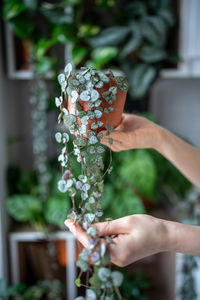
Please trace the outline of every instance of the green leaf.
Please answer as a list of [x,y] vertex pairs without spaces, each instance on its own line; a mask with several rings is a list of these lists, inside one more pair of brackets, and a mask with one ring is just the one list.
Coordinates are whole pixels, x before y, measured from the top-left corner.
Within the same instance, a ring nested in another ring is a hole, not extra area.
[[126,10],[129,16],[134,17],[134,18],[140,16],[142,16],[147,14],[147,7],[144,2],[138,1],[134,1],[134,2],[129,4],[126,6]]
[[74,282],[77,287],[81,287],[81,282],[80,278],[76,278],[75,282]]
[[39,74],[45,74],[52,69],[53,69],[54,63],[55,65],[55,60],[51,57],[42,57],[37,63],[35,66],[35,71]]
[[161,18],[162,17],[166,24],[170,27],[172,27],[173,26],[175,22],[175,18],[171,10],[169,9],[163,9],[159,11],[158,14]]
[[22,13],[22,12],[26,10],[26,6],[24,5],[23,1],[19,0],[5,0],[3,6],[3,18],[7,20],[9,20],[17,16]]
[[79,37],[81,38],[86,37],[93,36],[98,34],[100,30],[100,27],[96,25],[92,24],[83,24],[79,27],[78,36]]
[[9,297],[14,296],[14,295],[23,293],[26,289],[26,285],[24,284],[16,284],[11,286],[7,289],[6,296],[7,297]]
[[135,65],[134,69],[130,71],[129,75],[128,73],[130,88],[129,88],[131,95],[135,98],[140,98],[142,97],[147,93],[150,86],[152,82],[156,76],[156,69],[152,66],[144,64],[138,64],[136,65]]
[[44,55],[51,46],[52,48],[52,45],[56,42],[53,40],[48,40],[43,38],[41,39],[40,39],[36,45],[36,53],[35,53],[38,60],[42,58],[43,58]]
[[66,193],[65,196],[66,197],[58,197],[60,196],[48,198],[46,202],[44,214],[45,214],[45,219],[51,224],[56,225],[61,228],[64,228],[64,222],[66,218],[68,211],[70,207],[70,202],[69,197]]
[[113,282],[114,286],[118,286],[117,287],[121,286],[121,285],[123,281],[123,274],[121,272],[117,271],[113,271],[111,275]]
[[144,62],[149,63],[153,63],[161,61],[167,58],[167,52],[163,49],[150,46],[143,46],[139,52],[139,56]]
[[94,273],[90,279],[89,280],[89,281],[91,285],[97,287],[95,288],[100,288],[102,284],[102,283],[97,274],[98,273]]
[[20,194],[18,195],[13,195],[8,198],[6,203],[8,212],[14,219],[20,222],[24,222],[31,221],[35,220],[35,217],[40,216],[42,212],[42,205],[39,199],[30,195]]
[[51,9],[47,8],[46,4],[45,3],[42,5],[41,12],[47,19],[50,23],[57,25],[68,24],[72,23],[73,19],[73,15],[72,15],[71,11],[66,10],[58,8]]
[[171,0],[150,0],[149,2],[150,8],[157,12],[158,10],[168,8],[170,4]]
[[75,66],[79,65],[83,60],[85,57],[87,53],[87,49],[85,47],[75,46],[74,45],[72,52],[72,61]]
[[167,35],[167,27],[165,22],[161,17],[155,16],[149,16],[144,18],[143,19],[141,25],[142,34],[145,39],[151,44],[160,47],[158,46],[162,46],[165,44]]
[[55,26],[54,24],[53,29],[53,39],[54,39],[61,43],[68,43],[69,41],[75,43],[76,43],[77,39],[75,29],[73,25],[74,24],[62,24]]
[[64,0],[61,2],[65,5],[75,5],[73,6],[81,4],[81,1],[83,0]]
[[38,0],[23,0],[24,4],[25,4],[27,9],[31,11],[35,11],[37,8],[38,4]]
[[78,260],[76,263],[76,266],[80,268],[82,272],[84,272],[88,271],[89,267],[89,265],[87,264],[88,263],[82,260]]
[[122,58],[126,56],[138,48],[141,42],[141,38],[142,38],[141,34],[141,30],[139,25],[135,22],[132,22],[131,26],[130,24],[131,34],[129,38],[125,44],[125,46],[124,44],[120,53],[120,57],[122,57]]
[[116,46],[122,43],[130,32],[130,28],[125,26],[115,26],[104,29],[100,33],[100,34],[90,39],[90,42],[93,47],[110,46]]
[[111,61],[112,59],[116,57],[118,53],[118,49],[115,47],[100,47],[95,49],[94,49],[91,54],[92,59],[97,69],[101,69],[104,65]]
[[31,19],[26,16],[23,16],[23,19],[21,16],[17,16],[16,18],[12,20],[11,27],[13,31],[19,38],[24,39],[30,38],[34,30],[34,24]]

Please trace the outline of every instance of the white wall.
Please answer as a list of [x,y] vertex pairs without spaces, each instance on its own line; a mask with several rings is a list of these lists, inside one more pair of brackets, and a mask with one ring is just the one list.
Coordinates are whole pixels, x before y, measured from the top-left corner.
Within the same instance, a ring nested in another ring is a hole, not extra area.
[[157,118],[160,124],[170,130],[186,138],[190,141],[197,147],[200,149],[200,78],[196,79],[159,79],[153,87],[151,93],[150,106],[150,110]]

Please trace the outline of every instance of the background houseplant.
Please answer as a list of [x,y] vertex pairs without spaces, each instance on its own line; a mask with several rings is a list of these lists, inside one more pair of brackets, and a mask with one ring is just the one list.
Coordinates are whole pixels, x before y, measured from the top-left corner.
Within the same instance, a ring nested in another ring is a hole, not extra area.
[[6,282],[2,279],[0,279],[0,297],[3,299],[9,299],[14,296],[18,298],[16,299],[26,300],[30,299],[35,300],[45,299],[52,300],[59,300],[61,299],[62,289],[61,283],[57,280],[51,281],[43,281],[39,282],[34,286],[28,287],[24,284],[18,284],[7,287],[6,286]]
[[88,65],[98,68],[106,68],[108,64],[123,70],[129,79],[131,95],[135,98],[141,98],[146,94],[153,81],[157,78],[161,69],[165,66],[166,62],[174,60],[174,54],[167,50],[167,44],[169,36],[169,32],[174,24],[174,18],[170,4],[171,1],[160,0],[152,1],[150,0],[146,1],[142,0],[126,1],[122,0],[114,1],[107,0],[91,1],[69,0],[61,0],[54,3],[50,1],[35,1],[34,4],[28,1],[9,0],[4,2],[3,13],[4,19],[8,20],[12,27],[13,32],[22,39],[28,39],[31,43],[32,51],[30,57],[38,74],[43,74],[54,68],[56,63],[59,69],[59,62],[56,58],[55,51],[55,46],[68,43],[68,56],[75,66]]

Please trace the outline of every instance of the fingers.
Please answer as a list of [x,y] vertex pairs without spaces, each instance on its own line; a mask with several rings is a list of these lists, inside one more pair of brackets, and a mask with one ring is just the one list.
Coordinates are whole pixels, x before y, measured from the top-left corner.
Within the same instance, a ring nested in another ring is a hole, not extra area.
[[90,238],[89,237],[84,231],[78,224],[75,224],[73,220],[66,220],[64,223],[75,236],[79,241],[80,243],[84,245],[85,248],[89,248],[89,242]]
[[[105,131],[102,131],[103,135],[102,140],[101,138],[101,143],[105,145],[110,148],[111,148],[112,151],[121,151],[122,149],[122,141],[121,143],[122,138],[121,135],[122,133],[116,131],[112,132],[110,132],[109,136],[107,136],[105,135]],[[112,139],[113,141],[113,143],[111,144],[109,143],[109,139]]]
[[126,217],[124,218],[122,218],[111,221],[103,222],[92,224],[98,231],[100,236],[103,236],[117,234],[123,234],[128,232],[128,225],[126,221]]

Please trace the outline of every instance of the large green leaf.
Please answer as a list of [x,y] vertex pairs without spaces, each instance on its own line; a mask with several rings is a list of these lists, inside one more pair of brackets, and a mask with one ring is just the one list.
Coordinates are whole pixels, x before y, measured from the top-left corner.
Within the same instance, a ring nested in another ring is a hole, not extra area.
[[144,2],[140,1],[135,1],[131,3],[126,6],[126,10],[128,14],[129,17],[133,17],[133,18],[146,15],[147,13],[147,7]]
[[127,41],[123,46],[120,52],[120,57],[122,57],[122,58],[126,56],[139,47],[141,40],[141,31],[139,26],[136,22],[132,22],[130,26],[131,34],[127,40]]
[[16,220],[20,222],[34,221],[35,217],[36,217],[42,213],[42,205],[39,199],[30,195],[20,194],[18,195],[14,195],[10,196],[7,200],[7,209],[9,214]]
[[98,69],[102,68],[103,66],[114,58],[115,58],[118,52],[118,49],[115,47],[101,47],[94,49],[91,54],[92,59],[94,63],[94,66]]
[[155,11],[159,11],[157,10],[168,8],[171,1],[172,0],[150,0],[148,1],[149,3],[150,8],[154,10]]
[[68,196],[66,195],[65,194],[65,198],[60,198],[52,197],[48,199],[46,203],[45,216],[46,220],[51,224],[59,226],[61,228],[65,227],[64,226],[64,222],[67,216],[69,208],[70,208],[70,201]]
[[35,54],[38,60],[41,60],[39,59],[43,58],[44,55],[50,47],[52,47],[55,42],[56,41],[49,39],[51,40],[44,39],[40,39],[36,45],[36,52]]
[[144,17],[141,22],[141,26],[142,32],[143,37],[151,44],[160,47],[158,46],[162,46],[165,44],[167,35],[166,36],[167,31],[167,27],[165,22],[163,19],[163,18],[156,16],[147,16],[149,17]]
[[33,33],[34,29],[34,24],[32,20],[26,15],[22,16],[24,17],[18,16],[12,20],[11,25],[11,27],[13,31],[16,35],[17,36],[22,39],[26,39],[31,38],[31,34]]
[[144,150],[137,150],[128,152],[123,158],[121,164],[122,162],[122,165],[119,171],[119,175],[120,175],[123,182],[126,182],[136,188],[142,196],[151,198],[154,194],[154,190],[156,182],[157,177],[156,168],[155,164],[151,156],[147,151],[143,149]]
[[59,25],[67,23],[72,23],[73,19],[73,15],[71,11],[69,11],[62,9],[59,8],[51,9],[48,8],[48,4],[43,4],[41,8],[41,10],[42,14],[46,17],[49,22],[56,25]]
[[57,41],[61,43],[66,43],[71,42],[76,43],[77,39],[76,32],[73,24],[63,24],[56,26],[55,24],[53,27],[53,38]]
[[23,0],[24,3],[27,9],[34,12],[37,8],[38,4],[38,0]]
[[158,15],[162,18],[169,27],[172,27],[173,26],[175,22],[175,18],[171,10],[169,9],[163,9],[158,11]]
[[127,36],[130,32],[130,28],[127,26],[114,26],[105,29],[100,32],[100,34],[90,39],[90,41],[91,45],[95,47],[108,46],[116,46],[120,44],[125,40]]
[[153,66],[145,64],[136,64],[132,70],[130,72],[129,70],[128,77],[129,83],[130,85],[129,90],[131,94],[134,98],[140,98],[144,96],[147,93],[150,86],[152,82],[155,78],[157,73],[155,68]]
[[35,69],[38,74],[45,74],[49,71],[53,69],[55,62],[54,58],[52,57],[42,57],[42,58],[38,60],[37,64],[35,65]]
[[87,53],[87,49],[84,47],[78,46],[74,46],[72,52],[72,61],[75,66],[76,66],[82,62],[82,61],[85,57]]
[[153,63],[158,62],[163,60],[167,57],[167,53],[164,49],[150,46],[144,46],[140,49],[139,54],[139,56],[144,62],[149,63]]
[[22,13],[22,12],[26,10],[26,7],[22,0],[5,0],[3,6],[3,18],[7,20],[9,20],[17,16]]

